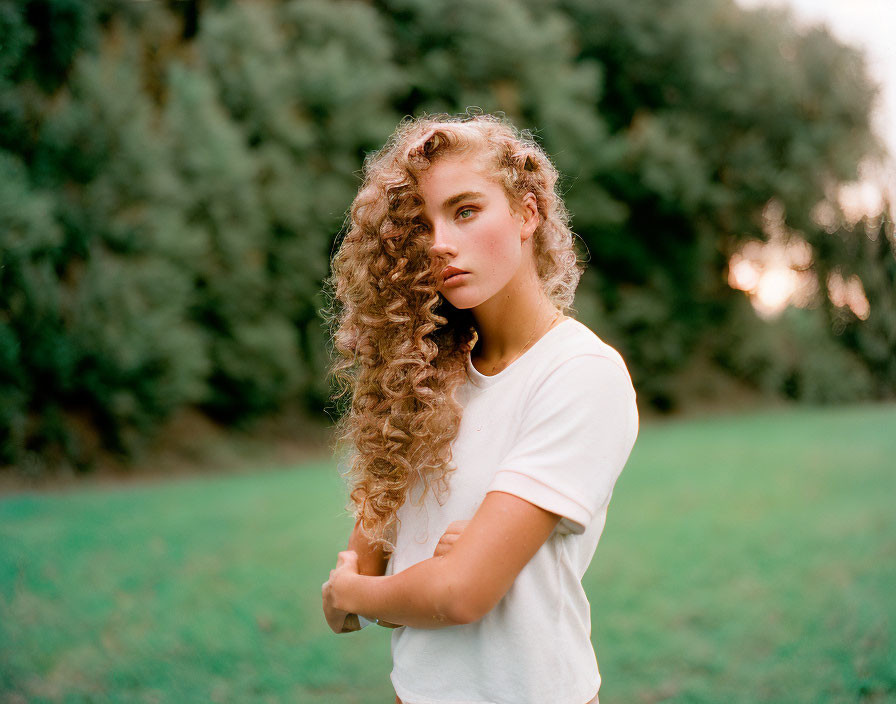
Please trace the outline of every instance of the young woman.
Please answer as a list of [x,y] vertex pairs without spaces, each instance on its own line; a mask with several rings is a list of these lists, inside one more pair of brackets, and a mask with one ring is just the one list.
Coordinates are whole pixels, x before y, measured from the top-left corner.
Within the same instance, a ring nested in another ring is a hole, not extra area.
[[614,485],[633,447],[639,425],[634,391],[623,358],[586,326],[567,315],[581,273],[565,208],[556,188],[558,172],[532,137],[493,115],[437,116],[404,120],[383,148],[365,161],[363,184],[351,207],[348,231],[333,261],[334,345],[341,357],[333,369],[351,395],[351,406],[341,419],[341,436],[352,450],[348,478],[355,529],[322,591],[326,620],[335,633],[357,630],[360,619],[392,626],[393,683],[397,702],[408,704],[584,704],[597,701],[600,678],[590,638],[590,607],[581,583],[601,535]]

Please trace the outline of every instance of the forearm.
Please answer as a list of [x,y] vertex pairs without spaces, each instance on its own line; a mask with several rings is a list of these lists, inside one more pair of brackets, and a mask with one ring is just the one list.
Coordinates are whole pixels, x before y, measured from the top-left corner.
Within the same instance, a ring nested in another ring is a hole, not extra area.
[[360,522],[356,522],[348,543],[348,549],[358,553],[358,563],[359,571],[362,575],[379,576],[384,575],[389,558],[385,554],[383,547],[379,545],[372,545],[361,529]]
[[[358,556],[358,570],[361,575],[382,576],[385,572],[388,562],[388,557],[381,545],[375,545],[371,543],[361,528],[360,521],[357,520],[348,542],[348,550],[354,551]],[[360,630],[361,626],[357,613],[350,612],[346,614],[342,629],[338,633],[348,633]],[[397,624],[390,623],[382,619],[379,625],[392,628],[397,627]]]
[[469,622],[461,613],[462,597],[445,561],[447,557],[435,557],[420,562],[401,572],[390,576],[374,576],[354,575],[345,587],[343,608],[348,611],[415,628],[432,629]]

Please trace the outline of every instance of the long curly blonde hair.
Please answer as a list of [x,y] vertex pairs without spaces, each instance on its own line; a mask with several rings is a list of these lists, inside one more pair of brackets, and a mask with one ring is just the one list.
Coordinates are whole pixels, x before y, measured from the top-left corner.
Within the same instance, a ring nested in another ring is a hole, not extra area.
[[422,215],[424,203],[418,187],[420,175],[433,163],[448,154],[475,153],[501,186],[515,209],[528,191],[536,196],[540,223],[532,238],[536,269],[546,295],[562,311],[569,309],[583,268],[575,251],[568,212],[557,189],[558,171],[530,133],[516,129],[503,115],[468,113],[459,115],[439,114],[404,119],[380,150],[365,157],[362,184],[350,208],[327,283],[329,321],[335,354],[330,371],[339,386],[333,400],[351,399],[337,423],[337,441],[349,449],[345,476],[349,489],[349,509],[372,544],[392,552],[396,533],[396,513],[413,486],[421,484],[420,500],[432,486],[438,498],[447,489],[452,465],[451,444],[458,432],[462,411],[454,392],[464,382],[466,359],[477,338],[471,312],[453,307],[437,290],[439,269],[445,265],[430,257],[431,237]]

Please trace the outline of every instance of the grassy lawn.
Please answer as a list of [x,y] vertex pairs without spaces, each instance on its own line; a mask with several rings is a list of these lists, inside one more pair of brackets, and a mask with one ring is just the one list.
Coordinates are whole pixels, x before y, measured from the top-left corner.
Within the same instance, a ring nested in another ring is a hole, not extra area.
[[[593,638],[603,679],[601,704],[652,702],[896,702],[896,405],[801,410],[646,425],[617,485],[604,534],[585,582],[592,606]],[[338,638],[327,629],[320,610],[320,587],[351,530],[341,483],[330,462],[247,475],[170,481],[162,484],[0,497],[0,702],[260,702],[388,704],[394,700],[390,684],[389,631],[374,627]]]

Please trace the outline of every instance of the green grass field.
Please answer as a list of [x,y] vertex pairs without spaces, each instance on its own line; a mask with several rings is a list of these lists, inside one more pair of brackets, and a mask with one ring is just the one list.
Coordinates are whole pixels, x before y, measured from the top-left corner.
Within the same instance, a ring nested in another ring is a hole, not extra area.
[[[801,410],[645,425],[614,493],[604,534],[585,582],[592,606],[593,638],[603,679],[601,704],[664,702],[896,702],[896,405]],[[351,529],[341,484],[331,462],[246,475],[169,481],[162,484],[8,496],[0,500],[0,702],[192,702],[391,703],[389,631],[376,627],[337,637],[327,629],[320,610],[320,587]]]

